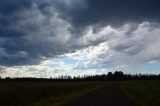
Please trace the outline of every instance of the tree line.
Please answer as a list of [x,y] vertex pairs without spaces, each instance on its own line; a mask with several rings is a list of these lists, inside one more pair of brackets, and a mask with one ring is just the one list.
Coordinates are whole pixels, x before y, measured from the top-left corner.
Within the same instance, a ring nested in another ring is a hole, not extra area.
[[8,78],[10,77],[2,78],[0,76],[0,81],[33,81],[44,82],[44,81],[48,82],[67,81],[120,81],[135,80],[160,80],[160,73],[159,75],[149,74],[125,74],[121,71],[115,71],[114,73],[110,72],[107,73],[109,74],[96,75],[92,75],[76,76],[72,77],[70,76],[64,75],[66,76],[61,76],[53,78],[34,78],[32,77],[28,78],[30,77],[24,78]]

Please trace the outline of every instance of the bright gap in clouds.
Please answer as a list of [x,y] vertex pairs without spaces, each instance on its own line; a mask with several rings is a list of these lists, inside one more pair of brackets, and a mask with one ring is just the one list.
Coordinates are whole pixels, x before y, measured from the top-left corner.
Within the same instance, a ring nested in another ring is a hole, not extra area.
[[81,46],[85,46],[81,49],[77,50],[73,52],[63,54],[58,56],[54,58],[43,61],[38,65],[29,65],[9,67],[10,66],[2,66],[0,70],[2,77],[10,76],[11,77],[57,77],[63,75],[69,75],[73,76],[82,75],[87,75],[104,74],[110,71],[122,70],[126,73],[151,73],[155,74],[159,73],[160,65],[159,61],[160,57],[160,35],[159,37],[160,31],[160,27],[153,23],[148,22],[144,22],[137,25],[136,28],[133,28],[132,24],[126,24],[120,27],[116,28],[108,25],[99,29],[98,31],[94,32],[94,26],[89,26],[82,32],[82,36],[75,40],[76,45]]

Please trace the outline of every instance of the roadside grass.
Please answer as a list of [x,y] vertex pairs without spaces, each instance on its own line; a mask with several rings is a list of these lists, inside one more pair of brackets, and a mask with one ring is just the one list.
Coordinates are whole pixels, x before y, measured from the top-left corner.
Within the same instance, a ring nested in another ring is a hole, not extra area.
[[125,92],[132,98],[138,102],[141,106],[160,106],[160,81],[131,81],[127,82],[123,82],[121,86],[124,91]]
[[52,97],[47,100],[46,100],[39,102],[38,102],[31,106],[60,106],[66,103],[66,102],[70,102],[69,101],[74,99],[80,96],[82,96],[86,94],[94,91],[100,88],[100,86],[93,86],[88,88],[87,88],[83,90],[77,92],[73,92],[69,94],[63,95],[61,95],[57,97]]
[[52,83],[31,83],[24,83],[20,82],[22,83],[0,83],[0,106],[59,106],[68,101],[73,99],[77,97],[93,91],[99,89],[101,86],[101,84],[96,83],[84,82],[80,82],[74,83],[70,82]]

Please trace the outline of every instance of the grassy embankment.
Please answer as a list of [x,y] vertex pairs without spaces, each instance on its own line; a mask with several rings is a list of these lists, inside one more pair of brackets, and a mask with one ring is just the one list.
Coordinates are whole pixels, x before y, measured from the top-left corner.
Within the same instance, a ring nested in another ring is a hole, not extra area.
[[75,98],[79,96],[81,96],[87,93],[91,92],[100,88],[101,84],[85,82],[73,83],[33,83],[29,82],[31,83],[1,83],[0,86],[0,106],[57,106],[61,105],[66,102]]
[[122,84],[122,88],[130,97],[134,99],[142,106],[160,106],[160,81],[132,81],[130,82],[126,82]]

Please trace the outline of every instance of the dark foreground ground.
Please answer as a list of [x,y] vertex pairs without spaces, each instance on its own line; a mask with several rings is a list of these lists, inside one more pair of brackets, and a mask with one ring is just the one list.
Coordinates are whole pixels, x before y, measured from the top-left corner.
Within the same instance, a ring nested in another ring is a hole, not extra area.
[[25,82],[27,81],[0,81],[0,106],[63,106],[116,106],[138,106],[137,103],[141,106],[160,106],[160,80],[137,80],[133,81],[115,81],[97,82],[87,81],[89,82],[84,81],[78,82],[42,82],[34,81],[36,82],[31,81]]
[[65,106],[138,106],[138,104],[123,92],[120,86],[121,85],[117,83],[115,84],[110,84],[107,86],[100,89],[96,91],[80,97],[72,101],[71,101],[64,105]]

